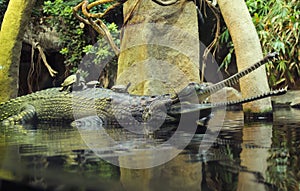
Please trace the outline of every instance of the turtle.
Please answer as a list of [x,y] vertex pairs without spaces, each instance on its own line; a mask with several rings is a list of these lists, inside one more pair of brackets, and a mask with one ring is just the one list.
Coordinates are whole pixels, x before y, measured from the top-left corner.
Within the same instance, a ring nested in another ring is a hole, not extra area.
[[73,75],[68,76],[61,85],[63,87],[58,91],[67,91],[65,90],[71,91],[71,86],[75,83],[77,78],[76,75],[77,74],[73,74]]
[[129,86],[130,88],[131,83],[129,82],[126,86],[124,85],[116,85],[112,86],[111,90],[118,93],[129,93],[128,90]]
[[71,75],[67,77],[61,85],[63,87],[59,90],[61,91],[65,91],[67,90],[71,92],[74,90],[81,90],[86,88],[86,84],[84,79],[81,75],[80,77],[80,73],[78,70],[76,73]]
[[88,88],[96,88],[100,87],[100,82],[95,80],[94,80],[87,82],[86,85]]

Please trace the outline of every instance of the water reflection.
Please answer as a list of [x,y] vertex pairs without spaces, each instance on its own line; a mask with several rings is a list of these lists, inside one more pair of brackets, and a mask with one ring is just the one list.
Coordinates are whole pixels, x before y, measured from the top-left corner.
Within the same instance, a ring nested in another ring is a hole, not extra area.
[[[254,148],[243,147],[240,156],[241,161],[240,165],[245,166],[248,170],[253,171],[259,173],[262,179],[265,179],[266,177],[265,173],[268,165],[267,160],[270,154],[269,149],[267,148],[271,148],[272,128],[272,124],[263,124],[253,124],[245,125],[242,131],[243,134],[242,139],[243,141],[242,146],[246,144],[250,144],[257,145],[259,148],[254,147]],[[238,184],[238,190],[253,191],[251,190],[263,191],[267,190],[264,184],[257,184],[257,181],[252,181],[257,178],[252,174],[240,172],[238,178],[239,179]]]
[[[142,169],[134,169],[120,168],[111,164],[100,158],[87,146],[77,129],[67,126],[42,124],[37,127],[25,126],[0,127],[0,176],[2,180],[1,189],[5,190],[12,181],[16,185],[20,184],[24,187],[57,190],[299,190],[300,174],[299,146],[300,140],[300,110],[282,108],[274,113],[274,122],[256,122],[244,125],[242,112],[227,112],[224,124],[218,140],[213,142],[213,146],[206,152],[199,152],[199,146],[203,139],[203,134],[197,134],[183,152],[168,162],[152,168]],[[153,156],[147,152],[148,141],[158,144],[172,136],[171,127],[166,131],[162,131],[150,138],[131,134],[121,129],[114,129],[105,131],[116,140],[122,140],[123,148],[108,144],[101,151],[106,157],[114,157],[120,164],[133,163],[139,164],[152,162]],[[131,154],[135,149],[144,153],[135,158]],[[139,143],[139,148],[134,148],[135,143]],[[93,132],[88,135],[93,138]],[[207,138],[207,144],[212,144]],[[166,149],[177,149],[167,147]]]

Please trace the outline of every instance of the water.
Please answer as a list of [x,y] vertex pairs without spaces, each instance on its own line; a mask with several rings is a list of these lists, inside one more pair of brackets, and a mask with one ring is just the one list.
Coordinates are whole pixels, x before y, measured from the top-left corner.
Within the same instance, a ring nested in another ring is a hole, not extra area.
[[[242,112],[232,111],[227,111],[223,126],[218,136],[220,138],[218,143],[208,138],[214,133],[207,134],[207,138],[202,134],[197,134],[193,137],[188,146],[171,160],[155,167],[143,169],[120,168],[107,162],[106,159],[124,166],[131,164],[137,167],[157,162],[156,158],[162,158],[160,154],[179,152],[169,144],[164,144],[161,153],[153,153],[152,150],[173,136],[174,131],[167,130],[148,136],[132,134],[121,129],[106,130],[106,134],[99,130],[80,131],[76,128],[51,124],[44,124],[37,127],[27,126],[1,127],[0,132],[0,189],[5,190],[121,190],[229,190],[299,190],[300,180],[300,110],[285,108],[278,108],[274,113],[274,122],[263,121],[244,124]],[[179,132],[180,138],[189,141],[189,133]],[[210,146],[206,153],[201,147]],[[114,142],[110,142],[106,135],[113,138]],[[98,148],[102,147],[94,152],[90,148]],[[98,142],[93,146],[89,141]],[[96,154],[101,155],[100,159]]]

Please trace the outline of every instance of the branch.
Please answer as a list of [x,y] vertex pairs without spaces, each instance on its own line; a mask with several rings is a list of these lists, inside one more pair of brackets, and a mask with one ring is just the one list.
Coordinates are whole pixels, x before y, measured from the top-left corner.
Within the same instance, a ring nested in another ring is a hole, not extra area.
[[[97,31],[96,32],[105,37],[108,42],[117,56],[119,55],[120,51],[116,44],[114,42],[112,36],[109,31],[107,27],[101,19],[110,12],[117,7],[121,5],[127,1],[128,0],[122,0],[115,3],[109,7],[102,13],[98,13],[94,14],[95,13],[90,13],[89,10],[96,6],[106,3],[108,3],[116,1],[117,0],[99,0],[89,4],[88,0],[83,0],[83,1],[73,8],[73,13],[77,19],[86,24],[92,26],[92,28]],[[84,18],[78,14],[78,13],[81,7],[81,11],[85,18]]]

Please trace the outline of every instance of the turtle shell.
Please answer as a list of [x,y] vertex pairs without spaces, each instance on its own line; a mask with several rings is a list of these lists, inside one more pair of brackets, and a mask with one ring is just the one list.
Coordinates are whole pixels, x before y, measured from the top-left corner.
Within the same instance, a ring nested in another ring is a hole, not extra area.
[[76,75],[74,74],[69,76],[68,76],[61,85],[63,87],[69,86],[76,82]]
[[126,84],[128,85],[116,85],[112,86],[111,90],[115,91],[113,92],[124,93],[128,93],[128,89],[131,84],[131,83]]
[[86,83],[87,87],[95,87],[100,85],[100,82],[95,80],[91,81],[90,81]]

